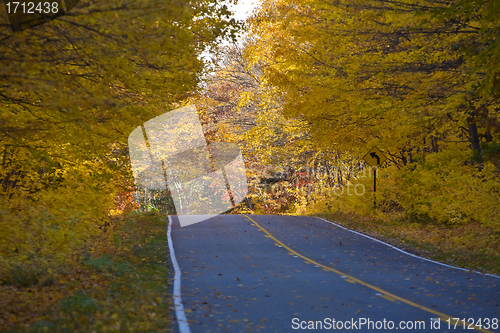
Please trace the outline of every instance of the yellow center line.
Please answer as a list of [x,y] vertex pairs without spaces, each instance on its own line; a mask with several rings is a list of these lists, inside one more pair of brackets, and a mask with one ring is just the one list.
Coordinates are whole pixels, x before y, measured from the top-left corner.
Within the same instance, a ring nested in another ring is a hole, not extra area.
[[[277,239],[261,226],[254,220],[247,215],[242,214],[255,224],[258,228],[264,232],[272,239],[278,244],[290,252],[290,254],[295,255],[304,259],[309,262],[314,264],[320,267],[324,270],[333,272],[345,277],[360,284],[376,291],[388,297],[402,302],[417,308],[431,313],[436,315],[442,319],[446,320],[450,319],[451,321],[455,322],[457,318],[452,317],[440,312],[426,307],[418,304],[406,299],[393,294],[382,289],[367,283],[349,275],[337,270],[327,266],[323,265],[300,254],[289,247]],[[481,332],[490,333],[494,333],[490,331],[471,324],[462,320],[458,321],[462,324],[466,324]]]

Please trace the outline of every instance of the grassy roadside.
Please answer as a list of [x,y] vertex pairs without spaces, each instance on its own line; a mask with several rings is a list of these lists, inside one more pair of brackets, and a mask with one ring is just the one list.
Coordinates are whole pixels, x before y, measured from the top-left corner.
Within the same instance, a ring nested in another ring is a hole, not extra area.
[[106,236],[96,240],[89,251],[84,253],[74,265],[51,274],[51,282],[47,284],[47,279],[37,279],[43,281],[35,284],[7,285],[0,285],[1,306],[0,311],[0,331],[6,332],[169,332],[169,301],[167,296],[168,276],[168,246],[166,238],[166,223],[164,214],[153,213],[134,213],[114,219],[105,232]]
[[396,246],[407,251],[430,259],[460,267],[479,271],[485,273],[500,275],[500,232],[495,232],[478,224],[472,224],[453,226],[443,226],[425,222],[411,221],[406,217],[394,215],[383,218],[368,217],[339,211],[334,213],[318,213],[313,215],[333,221],[351,229],[361,232]]

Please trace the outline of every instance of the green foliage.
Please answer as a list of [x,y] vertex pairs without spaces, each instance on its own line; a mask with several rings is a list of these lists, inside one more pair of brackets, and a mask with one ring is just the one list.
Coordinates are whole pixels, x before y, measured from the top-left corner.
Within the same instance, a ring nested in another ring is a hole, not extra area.
[[24,288],[32,286],[38,284],[40,281],[39,277],[41,272],[37,270],[38,267],[31,265],[17,263],[10,266],[4,273],[7,278],[1,281],[2,285],[21,287],[19,288]]
[[88,260],[83,263],[85,266],[89,266],[97,272],[101,273],[105,272],[119,276],[124,274],[125,271],[130,267],[130,263],[126,262],[121,262],[123,263],[118,264],[112,260],[112,256],[108,255],[101,256],[103,257]]
[[75,319],[75,321],[79,319],[74,318],[75,313],[82,315],[89,316],[96,312],[98,309],[97,301],[89,297],[82,292],[78,290],[74,295],[68,296],[60,300],[60,304],[62,312],[67,314]]

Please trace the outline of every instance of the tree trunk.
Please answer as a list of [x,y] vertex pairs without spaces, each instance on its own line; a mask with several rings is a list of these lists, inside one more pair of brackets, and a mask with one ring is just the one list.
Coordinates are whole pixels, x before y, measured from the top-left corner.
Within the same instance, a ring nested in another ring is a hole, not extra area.
[[471,143],[472,147],[473,150],[480,154],[481,152],[480,142],[476,123],[475,117],[471,116],[467,119],[468,121],[469,135],[469,139]]

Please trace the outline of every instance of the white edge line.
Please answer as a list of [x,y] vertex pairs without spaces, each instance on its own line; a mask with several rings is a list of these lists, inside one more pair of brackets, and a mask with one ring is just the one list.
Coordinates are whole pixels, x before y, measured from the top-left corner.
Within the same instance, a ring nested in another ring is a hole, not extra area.
[[495,275],[486,273],[482,273],[478,271],[475,271],[462,268],[446,264],[432,260],[412,254],[398,248],[392,245],[371,237],[362,233],[349,229],[343,226],[331,221],[325,219],[320,217],[316,217],[322,220],[327,223],[332,224],[340,228],[362,236],[385,245],[398,251],[402,253],[416,258],[430,262],[450,268],[464,271],[478,274],[491,277],[498,278],[500,279],[500,276]]
[[173,295],[174,299],[175,311],[180,333],[191,333],[185,313],[181,297],[181,272],[176,258],[172,240],[171,236],[172,222],[171,216],[169,214],[168,219],[169,221],[167,235],[170,254],[175,273],[174,280]]

